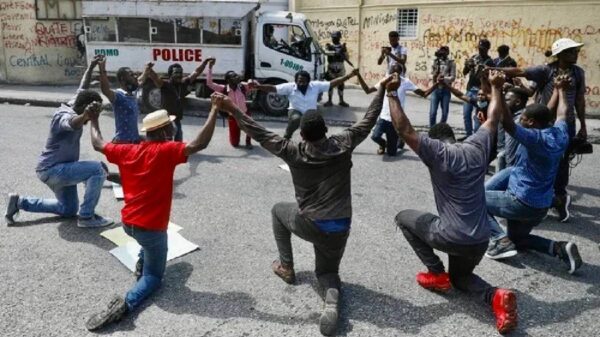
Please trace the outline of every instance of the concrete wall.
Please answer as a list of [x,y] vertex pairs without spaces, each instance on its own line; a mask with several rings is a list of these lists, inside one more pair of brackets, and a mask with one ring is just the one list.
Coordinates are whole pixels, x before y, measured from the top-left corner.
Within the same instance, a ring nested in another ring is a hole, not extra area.
[[409,49],[407,68],[412,81],[424,87],[429,85],[428,75],[435,51],[440,45],[448,45],[457,64],[457,87],[464,87],[465,79],[461,72],[465,59],[476,53],[479,37],[487,37],[492,43],[491,56],[496,57],[495,47],[505,43],[511,47],[511,55],[523,66],[546,63],[544,51],[549,50],[553,41],[561,37],[568,37],[586,44],[580,53],[579,64],[586,72],[587,91],[586,102],[588,112],[600,117],[600,38],[600,21],[597,16],[600,11],[600,1],[426,1],[344,0],[340,1],[296,0],[296,11],[307,14],[322,43],[329,41],[329,32],[339,30],[343,33],[349,49],[351,61],[360,65],[361,71],[368,82],[375,82],[384,76],[385,67],[376,65],[381,46],[387,45],[387,33],[397,27],[397,9],[402,8],[419,8],[418,38],[400,41]]
[[71,21],[55,20],[36,20],[35,0],[0,0],[0,81],[15,83],[38,83],[57,84],[76,83],[82,76],[84,69],[84,59],[79,56],[76,47],[76,35],[80,32],[82,24],[80,20]]

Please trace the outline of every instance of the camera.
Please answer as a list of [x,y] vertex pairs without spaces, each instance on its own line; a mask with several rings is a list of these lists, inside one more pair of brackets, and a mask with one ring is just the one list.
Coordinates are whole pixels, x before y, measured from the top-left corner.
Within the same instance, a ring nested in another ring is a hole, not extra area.
[[588,142],[582,138],[578,137],[574,137],[571,141],[569,145],[569,149],[568,151],[575,154],[589,154],[593,153],[593,149],[592,144]]

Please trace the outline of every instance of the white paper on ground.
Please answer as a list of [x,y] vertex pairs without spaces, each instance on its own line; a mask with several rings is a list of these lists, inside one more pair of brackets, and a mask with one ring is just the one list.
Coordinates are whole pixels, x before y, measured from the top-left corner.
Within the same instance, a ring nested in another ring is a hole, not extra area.
[[[199,248],[198,246],[189,241],[184,238],[177,232],[169,230],[168,233],[168,246],[167,261],[177,258],[193,251]],[[138,259],[138,255],[140,250],[140,245],[135,241],[129,241],[126,245],[117,247],[111,250],[110,253],[114,256],[130,270],[133,272],[135,271],[135,265]]]
[[279,165],[279,169],[280,168],[286,171],[290,172],[289,166],[286,164],[281,164],[283,165]]
[[118,184],[113,182],[112,184],[113,190],[114,195],[116,199],[121,200],[119,199],[124,199],[124,194],[122,186]]
[[[100,233],[100,235],[114,243],[118,246],[123,246],[130,242],[135,241],[133,238],[126,234],[121,225],[120,226]],[[174,232],[175,233],[181,230],[183,228],[175,223],[169,222],[168,227],[168,233]]]

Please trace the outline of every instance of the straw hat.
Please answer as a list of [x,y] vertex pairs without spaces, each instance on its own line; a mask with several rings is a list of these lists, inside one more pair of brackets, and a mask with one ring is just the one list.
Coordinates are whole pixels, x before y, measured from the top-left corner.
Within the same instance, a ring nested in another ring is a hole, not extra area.
[[563,38],[556,40],[552,45],[552,52],[551,56],[556,56],[563,51],[567,49],[574,48],[578,48],[584,45],[583,43],[578,43],[568,38]]
[[152,131],[161,128],[175,120],[176,116],[169,116],[167,110],[161,109],[148,114],[143,120],[141,132],[145,132]]

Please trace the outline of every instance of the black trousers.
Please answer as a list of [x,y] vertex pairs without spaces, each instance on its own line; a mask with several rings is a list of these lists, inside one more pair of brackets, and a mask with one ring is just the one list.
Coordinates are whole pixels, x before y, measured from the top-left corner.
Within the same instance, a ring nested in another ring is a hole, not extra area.
[[309,242],[313,243],[315,254],[315,272],[320,285],[323,289],[332,288],[340,288],[339,267],[345,248],[347,240],[349,235],[349,231],[341,233],[329,234],[320,231],[316,225],[309,219],[299,214],[299,210],[296,203],[278,203],[273,206],[272,210],[273,230],[280,257],[281,262],[289,265],[293,265],[293,255],[291,241],[291,235],[292,233]]
[[423,262],[430,272],[439,273],[446,272],[443,263],[433,250],[438,250],[448,254],[449,264],[448,273],[453,287],[459,290],[470,293],[481,298],[485,303],[490,304],[496,289],[472,272],[474,268],[478,265],[487,249],[487,242],[471,245],[463,245],[450,242],[441,236],[437,228],[440,222],[440,218],[434,214],[413,210],[404,210],[397,214],[395,221],[419,258]]

